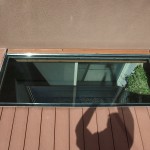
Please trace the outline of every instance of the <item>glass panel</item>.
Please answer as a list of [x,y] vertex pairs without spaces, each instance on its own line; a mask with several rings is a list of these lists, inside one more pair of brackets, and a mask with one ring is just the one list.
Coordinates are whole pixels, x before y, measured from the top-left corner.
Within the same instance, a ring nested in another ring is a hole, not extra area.
[[73,94],[73,87],[71,86],[29,86],[28,89],[30,93],[30,97],[33,98],[30,100],[34,103],[44,103],[42,102],[47,103],[72,103],[73,97],[72,98]]
[[79,81],[89,81],[106,82],[116,82],[117,79],[119,75],[124,64],[125,63],[79,63],[78,82]]
[[[43,63],[23,62],[19,62],[14,59],[10,59],[8,63],[7,69],[5,75],[2,88],[1,87],[0,100],[2,102],[15,102],[30,103],[37,102],[35,103],[60,102],[55,100],[58,99],[62,98],[62,103],[67,102],[72,102],[73,96],[72,98],[73,89],[72,91],[74,79],[74,63]],[[50,100],[46,99],[50,98]]]
[[79,63],[78,77],[77,96],[77,102],[84,103],[112,103],[119,88],[117,85],[117,81],[122,69],[125,64],[123,63]]
[[58,105],[77,106],[107,105],[117,105],[150,104],[150,64],[145,61],[132,61],[129,62],[121,60],[113,62],[113,60],[96,62],[91,60],[85,61],[74,61],[64,60],[60,62],[56,60],[52,62],[50,58],[44,59],[39,58],[33,59],[27,59],[19,58],[21,59],[10,58],[8,62],[1,87],[0,94],[0,103],[27,104],[25,103],[34,104]]
[[73,78],[74,74],[74,63],[33,63],[33,64],[39,72],[44,78],[48,83],[50,85],[73,85],[74,77]]

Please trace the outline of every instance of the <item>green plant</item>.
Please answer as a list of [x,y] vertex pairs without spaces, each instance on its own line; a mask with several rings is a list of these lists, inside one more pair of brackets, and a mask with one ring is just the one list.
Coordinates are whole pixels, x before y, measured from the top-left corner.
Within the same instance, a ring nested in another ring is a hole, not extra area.
[[143,65],[138,65],[134,70],[134,72],[130,75],[126,77],[127,84],[126,87],[127,91],[143,95],[150,95],[150,88],[148,84],[148,77],[147,77],[143,67],[141,66]]

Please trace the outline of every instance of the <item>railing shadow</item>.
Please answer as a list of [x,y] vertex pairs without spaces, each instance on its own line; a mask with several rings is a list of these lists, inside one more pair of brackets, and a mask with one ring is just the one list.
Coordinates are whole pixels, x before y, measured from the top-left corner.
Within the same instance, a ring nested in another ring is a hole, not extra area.
[[[104,138],[101,141],[107,144],[109,144],[109,141],[107,141],[108,132],[111,132],[112,136],[112,140],[111,143],[113,143],[113,147],[115,147],[111,149],[113,150],[116,148],[114,142],[114,138],[117,137],[118,137],[119,141],[116,143],[118,144],[117,147],[122,150],[130,150],[131,147],[133,143],[134,131],[134,124],[132,115],[129,109],[130,108],[125,108],[125,109],[127,116],[127,120],[129,124],[130,124],[128,128],[124,126],[126,125],[125,124],[123,120],[120,116],[119,114],[122,113],[122,109],[120,108],[118,108],[118,112],[116,113],[110,113],[107,123],[107,125],[105,129],[101,132],[91,133],[91,132],[87,127],[96,109],[92,108],[89,108],[83,115],[83,116],[79,121],[76,127],[76,133],[77,139],[76,143],[79,149],[81,150],[85,150],[86,144],[85,139],[85,138],[87,139],[86,141],[88,141],[88,150],[94,150],[95,145],[95,142],[96,138],[99,146],[99,149],[101,149],[100,146],[101,148],[100,142],[98,137]],[[115,125],[117,125],[116,130],[119,128],[120,132],[116,131],[118,132],[115,131],[115,136],[113,136],[113,132],[114,132],[111,124],[115,119]],[[122,136],[119,134],[124,133],[126,139],[121,139]],[[126,140],[127,147],[125,148],[123,143],[125,142]],[[84,124],[84,128],[82,134],[81,131],[81,126],[82,128]],[[87,118],[85,122],[83,118]],[[101,117],[101,121],[103,122],[103,120]],[[84,141],[84,145],[83,143],[82,141]],[[110,146],[105,146],[108,147]],[[108,149],[107,147],[106,149]],[[110,148],[109,150],[111,150]],[[86,137],[85,136],[86,134]]]

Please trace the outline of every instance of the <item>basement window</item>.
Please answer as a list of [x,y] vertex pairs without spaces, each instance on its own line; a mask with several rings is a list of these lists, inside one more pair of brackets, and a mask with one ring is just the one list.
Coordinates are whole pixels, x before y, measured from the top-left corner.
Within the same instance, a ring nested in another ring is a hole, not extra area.
[[[150,71],[149,56],[128,55],[60,55],[56,55],[8,55],[5,60],[2,70],[1,74],[0,93],[0,105],[39,105],[62,106],[96,106],[127,105],[146,105],[150,104]],[[140,71],[137,69],[141,69]]]

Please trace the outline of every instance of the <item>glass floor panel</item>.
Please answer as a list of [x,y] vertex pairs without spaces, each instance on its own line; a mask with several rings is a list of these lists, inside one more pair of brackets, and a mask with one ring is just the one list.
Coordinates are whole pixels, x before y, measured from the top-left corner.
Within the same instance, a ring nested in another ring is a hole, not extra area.
[[45,58],[47,59],[38,57],[33,59],[32,57],[28,58],[8,57],[2,72],[1,75],[0,100],[0,104],[8,104],[12,105],[19,104],[27,104],[59,106],[91,106],[95,105],[97,106],[124,105],[135,105],[150,104],[150,64],[145,60],[139,60],[134,61],[121,59],[123,60],[119,61],[107,60],[96,61],[90,60],[81,61],[75,60],[74,62],[66,59],[57,62],[57,60],[53,61],[49,57]]

